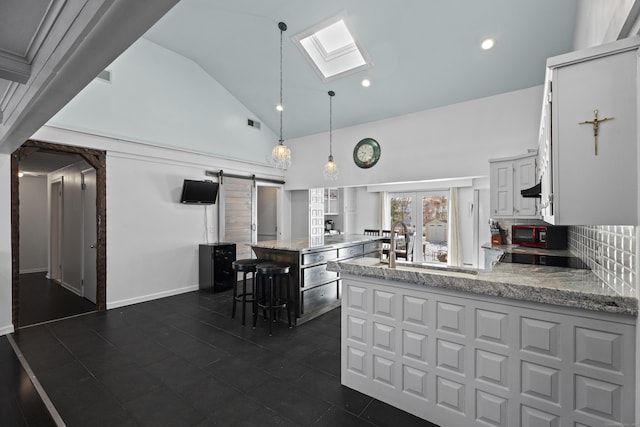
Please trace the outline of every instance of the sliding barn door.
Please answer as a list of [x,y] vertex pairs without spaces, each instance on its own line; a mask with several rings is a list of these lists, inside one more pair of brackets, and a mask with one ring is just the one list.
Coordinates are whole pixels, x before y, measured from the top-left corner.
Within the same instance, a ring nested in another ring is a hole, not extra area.
[[229,243],[236,243],[236,259],[253,258],[251,247],[252,239],[254,234],[255,224],[253,218],[255,218],[255,181],[246,179],[241,179],[224,177],[220,186],[220,190],[222,202],[220,206],[219,218],[225,220],[221,229],[220,240]]

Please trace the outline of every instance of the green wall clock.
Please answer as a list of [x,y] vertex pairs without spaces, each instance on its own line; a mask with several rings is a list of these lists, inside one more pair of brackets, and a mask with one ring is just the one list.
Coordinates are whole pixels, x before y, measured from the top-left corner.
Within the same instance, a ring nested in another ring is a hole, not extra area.
[[353,158],[356,165],[361,168],[369,168],[375,165],[379,160],[381,151],[380,146],[376,140],[371,138],[366,138],[359,141],[354,148],[353,154]]

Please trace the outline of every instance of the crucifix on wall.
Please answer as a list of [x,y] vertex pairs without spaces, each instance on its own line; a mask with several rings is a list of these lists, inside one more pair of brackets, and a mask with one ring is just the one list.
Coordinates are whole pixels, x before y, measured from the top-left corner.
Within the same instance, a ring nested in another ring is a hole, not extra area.
[[598,127],[600,122],[602,122],[613,119],[613,117],[598,118],[598,109],[593,110],[594,114],[593,120],[587,120],[578,123],[581,124],[592,124],[594,133],[594,145],[595,155],[598,156]]

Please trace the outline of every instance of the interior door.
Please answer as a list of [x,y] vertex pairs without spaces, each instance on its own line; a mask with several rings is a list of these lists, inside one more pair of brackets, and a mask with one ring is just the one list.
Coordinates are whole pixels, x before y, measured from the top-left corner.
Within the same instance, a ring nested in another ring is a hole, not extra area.
[[256,225],[254,220],[255,210],[254,199],[255,181],[251,180],[238,178],[224,177],[220,187],[221,199],[222,199],[220,207],[222,211],[219,217],[222,217],[223,221],[221,240],[227,242],[236,244],[236,259],[253,258],[253,254],[250,246],[253,241],[253,236],[256,229]]
[[258,184],[257,189],[257,232],[256,241],[262,241],[277,240],[277,195],[278,187],[268,186]]
[[83,291],[83,296],[94,303],[96,303],[97,289],[97,276],[96,265],[97,255],[96,251],[97,237],[96,206],[96,172],[93,168],[82,172],[83,206]]
[[50,258],[49,279],[61,281],[62,277],[61,243],[62,239],[62,232],[63,180],[61,179],[51,183],[50,188],[50,238],[49,242],[50,246]]

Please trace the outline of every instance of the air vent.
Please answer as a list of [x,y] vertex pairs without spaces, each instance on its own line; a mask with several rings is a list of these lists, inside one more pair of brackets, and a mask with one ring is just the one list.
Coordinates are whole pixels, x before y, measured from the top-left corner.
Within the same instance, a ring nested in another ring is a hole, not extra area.
[[257,121],[251,119],[247,119],[247,122],[248,126],[258,129],[262,128],[261,127],[261,123]]
[[111,71],[107,70],[104,70],[100,72],[96,78],[105,82],[111,83]]

